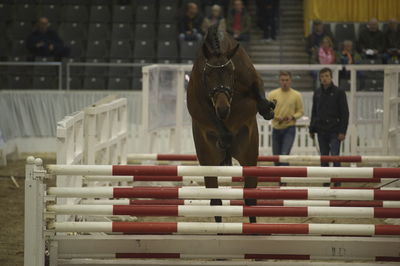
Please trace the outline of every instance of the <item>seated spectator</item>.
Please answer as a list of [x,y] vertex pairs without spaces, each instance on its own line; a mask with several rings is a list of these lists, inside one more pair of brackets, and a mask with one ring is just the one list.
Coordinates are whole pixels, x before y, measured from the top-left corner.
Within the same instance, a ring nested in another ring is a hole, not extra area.
[[207,7],[213,7],[211,6],[217,5],[221,7],[223,11],[227,13],[229,7],[230,1],[231,0],[204,0],[202,1],[205,9]]
[[37,29],[28,36],[26,43],[27,49],[35,56],[39,56],[46,57],[53,56],[58,59],[69,56],[70,52],[70,47],[65,46],[63,42],[55,31],[49,28],[49,22],[46,17],[42,17],[38,19],[37,25]]
[[249,41],[250,37],[250,30],[251,22],[250,17],[246,10],[245,9],[241,0],[235,0],[233,5],[233,9],[231,9],[228,15],[227,22],[227,32],[231,34],[237,41],[245,41],[245,42]]
[[186,13],[181,19],[179,23],[179,39],[182,40],[189,41],[193,41],[202,40],[203,34],[201,27],[203,20],[202,16],[199,13],[197,4],[190,2],[189,2],[186,7]]
[[337,53],[337,63],[340,64],[360,64],[361,62],[361,57],[353,48],[353,42],[350,40],[345,40],[343,43],[343,47],[341,51]]
[[398,63],[400,59],[400,31],[397,20],[392,18],[389,22],[387,30],[384,32],[385,44],[386,44],[384,57],[385,59],[385,63],[389,63],[389,62],[393,63],[396,62]]
[[358,41],[360,53],[365,58],[380,58],[384,50],[384,36],[382,32],[378,29],[378,23],[377,19],[373,18],[369,22],[366,29],[360,32],[359,37],[359,41]]
[[334,64],[336,61],[336,57],[335,53],[333,49],[333,46],[331,38],[327,36],[325,36],[322,41],[319,50],[318,48],[317,61],[320,64]]
[[211,14],[209,17],[205,17],[203,21],[202,27],[202,31],[205,32],[206,32],[209,27],[215,24],[219,24],[218,27],[219,31],[226,31],[226,24],[225,20],[221,15],[221,7],[218,5],[213,5],[211,9]]
[[323,25],[322,21],[316,19],[313,23],[313,31],[310,35],[306,37],[305,42],[306,40],[306,51],[309,55],[311,58],[315,53],[315,52],[320,46],[320,44],[322,40],[325,36],[329,36],[333,41],[333,37],[331,33],[329,32],[324,31]]
[[263,35],[262,39],[265,41],[276,40],[276,25],[275,20],[279,12],[278,8],[279,4],[278,0],[256,0],[257,8],[258,23],[260,27],[263,31]]

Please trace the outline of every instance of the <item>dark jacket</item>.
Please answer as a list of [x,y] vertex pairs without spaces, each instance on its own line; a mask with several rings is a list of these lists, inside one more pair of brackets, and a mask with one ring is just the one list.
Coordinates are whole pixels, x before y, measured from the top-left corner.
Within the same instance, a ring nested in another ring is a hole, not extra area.
[[400,49],[400,30],[396,30],[396,31],[389,29],[384,33],[385,39],[385,40],[386,49],[397,48],[395,49]]
[[[63,42],[58,35],[54,30],[49,29],[45,32],[44,33],[37,30],[31,33],[28,37],[26,43],[27,49],[33,54],[39,56],[47,56],[53,53],[49,50],[49,46],[52,45],[54,46],[54,51],[56,51],[63,47]],[[36,45],[41,42],[44,42],[44,45],[40,47],[36,47]]]
[[364,29],[366,30],[361,31],[359,38],[359,43],[358,41],[360,52],[364,49],[375,49],[380,53],[384,52],[385,43],[384,36],[382,32],[378,30],[378,31],[373,32],[368,29]]
[[[251,24],[251,20],[250,16],[245,8],[244,7],[242,11],[241,24],[241,33],[248,33],[250,32]],[[227,32],[231,34],[233,33],[233,29],[234,17],[236,13],[236,12],[233,8],[229,13],[227,17]]]
[[348,106],[345,91],[332,84],[326,90],[322,86],[315,91],[313,97],[313,102],[310,126],[310,133],[324,133],[328,132],[346,134],[347,129],[348,125],[349,115]]
[[188,31],[201,33],[203,34],[201,26],[202,26],[203,18],[199,13],[198,15],[193,18],[190,18],[186,15],[182,16],[179,22],[179,33],[185,33]]

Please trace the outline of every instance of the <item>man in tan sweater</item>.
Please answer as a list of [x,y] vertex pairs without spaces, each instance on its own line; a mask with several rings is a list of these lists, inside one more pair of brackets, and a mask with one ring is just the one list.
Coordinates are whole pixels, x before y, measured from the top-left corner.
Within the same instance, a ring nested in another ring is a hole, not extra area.
[[[268,100],[272,101],[276,101],[275,116],[272,122],[273,131],[272,132],[272,143],[273,155],[289,155],[295,138],[296,131],[295,126],[296,120],[303,116],[304,112],[303,103],[301,93],[291,88],[291,73],[286,71],[281,71],[279,77],[280,88],[275,89],[268,94]],[[289,165],[286,163],[277,163],[274,165]]]

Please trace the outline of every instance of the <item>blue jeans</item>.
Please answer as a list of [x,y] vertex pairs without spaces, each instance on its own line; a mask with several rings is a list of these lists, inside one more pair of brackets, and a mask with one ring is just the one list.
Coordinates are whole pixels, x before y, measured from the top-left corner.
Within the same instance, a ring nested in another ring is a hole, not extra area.
[[[272,132],[272,147],[273,155],[289,155],[293,144],[296,132],[295,126],[289,126],[288,128],[282,129],[276,129],[274,128]],[[290,165],[287,163],[275,163],[276,166],[285,166]]]
[[[319,133],[317,134],[320,151],[321,156],[322,155],[326,155],[337,156],[340,154],[340,145],[341,141],[338,140],[338,133],[334,132],[336,133]],[[340,167],[341,166],[340,162],[334,162],[334,166],[336,167]],[[321,163],[321,166],[325,167],[330,165],[328,164],[330,163]]]

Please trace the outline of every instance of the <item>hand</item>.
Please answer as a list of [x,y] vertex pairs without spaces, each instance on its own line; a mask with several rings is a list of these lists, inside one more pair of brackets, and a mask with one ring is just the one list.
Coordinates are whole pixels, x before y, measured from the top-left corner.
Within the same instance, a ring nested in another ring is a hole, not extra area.
[[49,45],[49,49],[50,51],[54,50],[54,45],[52,44]]
[[309,136],[310,134],[310,138],[314,140],[315,138],[315,133],[310,133]]
[[274,117],[274,111],[273,113],[274,107],[273,109],[274,105],[273,103],[264,99],[260,99],[257,103],[257,109],[261,116],[263,116],[264,119],[269,120],[273,119]]
[[341,134],[338,134],[337,138],[339,141],[343,141],[345,138],[345,134],[339,133]]

